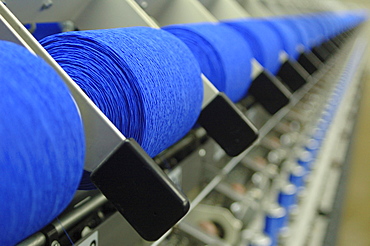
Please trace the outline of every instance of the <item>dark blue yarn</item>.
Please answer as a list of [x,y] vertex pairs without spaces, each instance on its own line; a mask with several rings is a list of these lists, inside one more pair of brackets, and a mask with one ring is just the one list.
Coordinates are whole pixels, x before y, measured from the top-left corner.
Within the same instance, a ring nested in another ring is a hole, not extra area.
[[290,28],[285,24],[284,24],[282,19],[280,18],[274,17],[270,17],[265,20],[266,24],[267,25],[271,27],[276,33],[279,37],[282,42],[284,50],[286,51],[290,58],[294,60],[298,59],[299,55],[298,47],[297,47],[299,43],[299,38],[297,34]]
[[161,28],[175,35],[185,43],[193,53],[197,59],[203,72],[217,88],[220,91],[224,92],[232,101],[236,102],[244,97],[251,83],[251,65],[252,53],[247,43],[239,33],[227,26],[216,23],[196,23],[192,24],[184,24],[168,26]]
[[280,67],[279,55],[281,50],[283,50],[283,46],[281,41],[276,33],[260,19],[240,19],[236,20],[225,21],[224,23],[238,31],[245,39],[249,44],[252,50],[254,56],[261,64],[264,67],[268,70],[273,74],[277,73]]
[[[151,157],[153,157],[176,142],[190,130],[196,121],[201,110],[203,95],[203,86],[201,81],[199,65],[189,49],[181,41],[171,34],[162,30],[145,27],[133,27],[116,29],[73,32],[69,32],[47,37],[40,41],[45,48],[61,66],[126,137],[134,138]],[[87,188],[83,183],[88,182],[83,179],[81,187]]]
[[21,46],[5,41],[0,41],[0,139],[0,176],[0,245],[4,246],[13,245],[35,232],[39,230],[53,220],[68,204],[72,198],[80,182],[84,161],[85,145],[82,123],[76,106],[63,82],[52,68],[47,65],[43,60],[35,56]]

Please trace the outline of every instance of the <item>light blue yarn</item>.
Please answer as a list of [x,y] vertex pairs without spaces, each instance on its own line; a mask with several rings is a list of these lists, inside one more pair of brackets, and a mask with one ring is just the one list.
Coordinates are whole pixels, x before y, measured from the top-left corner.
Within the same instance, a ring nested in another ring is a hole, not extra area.
[[[134,138],[151,157],[153,157],[179,140],[191,129],[200,114],[203,96],[203,86],[201,80],[199,65],[190,50],[181,41],[171,34],[163,30],[144,27],[118,28],[117,29],[71,32],[50,36],[40,41],[53,57],[125,136]],[[81,187],[86,188],[86,180],[83,180]]]
[[252,53],[247,43],[239,33],[227,26],[216,23],[194,23],[190,24],[183,24],[166,26],[161,28],[175,35],[185,43],[193,53],[197,59],[200,65],[202,71],[216,87],[220,91],[224,92],[233,102],[237,102],[244,97],[251,83],[251,65]]
[[279,58],[280,52],[284,49],[281,41],[276,33],[266,25],[263,20],[259,19],[238,19],[232,20],[224,21],[225,24],[233,28],[239,32],[245,39],[249,44],[252,50],[254,56],[261,64],[264,67],[273,74],[276,74],[281,66]]
[[43,60],[35,56],[21,46],[5,41],[0,41],[0,139],[0,235],[0,245],[4,246],[13,245],[47,225],[66,207],[72,198],[80,182],[84,161],[85,146],[82,123],[76,106],[63,82],[53,69],[48,66]]

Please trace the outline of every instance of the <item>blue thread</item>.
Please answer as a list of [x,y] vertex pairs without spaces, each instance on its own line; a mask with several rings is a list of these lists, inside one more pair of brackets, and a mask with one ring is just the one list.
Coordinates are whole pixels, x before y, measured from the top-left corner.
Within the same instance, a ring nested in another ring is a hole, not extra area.
[[281,41],[276,33],[260,19],[239,19],[235,20],[225,21],[224,23],[238,31],[245,39],[249,44],[255,57],[261,64],[264,67],[273,74],[277,73],[281,65],[279,59],[279,55],[281,50],[283,50],[283,46]]
[[336,25],[340,25],[340,20],[338,19],[335,21],[339,23],[336,23],[332,22],[329,18],[329,14],[317,14],[313,15],[308,15],[308,16],[314,24],[314,25],[318,25],[317,26],[324,38],[322,39],[327,40],[330,38],[333,37],[335,33]]
[[296,60],[297,60],[299,56],[299,52],[297,47],[299,43],[299,38],[297,34],[290,28],[286,25],[285,25],[283,20],[281,18],[277,17],[270,17],[265,20],[266,25],[270,26],[276,33],[279,37],[282,42],[283,47],[291,59]]
[[54,70],[47,65],[43,60],[35,56],[21,46],[5,41],[0,41],[0,139],[0,172],[1,176],[0,189],[0,245],[6,246],[15,244],[43,227],[53,220],[68,204],[72,198],[79,184],[83,168],[85,147],[82,123],[76,107],[67,88]]
[[[181,41],[171,34],[162,30],[145,27],[132,27],[115,29],[73,32],[69,32],[47,37],[40,42],[60,65],[125,136],[134,138],[152,158],[156,155],[176,142],[188,132],[195,123],[200,113],[203,96],[203,86],[201,81],[199,65],[190,51]],[[80,188],[93,188],[90,183],[86,172]]]
[[232,101],[236,102],[244,97],[251,83],[251,65],[252,53],[248,45],[239,33],[226,26],[215,23],[195,23],[191,24],[183,24],[167,26],[161,28],[175,35],[185,43],[193,53],[197,59],[200,65],[202,71],[216,87],[220,91],[224,92]]
[[310,44],[310,40],[309,35],[306,30],[306,28],[302,22],[300,20],[298,16],[284,16],[281,20],[283,24],[287,26],[293,31],[297,34],[298,38],[300,44],[303,45],[305,51],[307,51],[311,50]]
[[325,36],[323,30],[322,31],[312,18],[310,18],[306,15],[300,15],[299,17],[299,21],[304,25],[305,29],[309,36],[309,44],[311,48],[319,45],[325,40]]
[[61,222],[58,217],[56,218],[57,222],[61,225],[63,231],[67,237],[72,246],[76,246],[75,245],[73,241],[69,235],[67,231]]

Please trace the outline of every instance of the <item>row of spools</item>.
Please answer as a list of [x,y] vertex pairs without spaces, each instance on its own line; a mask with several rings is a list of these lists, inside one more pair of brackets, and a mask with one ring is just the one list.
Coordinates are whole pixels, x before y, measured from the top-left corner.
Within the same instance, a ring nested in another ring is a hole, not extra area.
[[[343,70],[340,71],[341,75],[338,77],[338,81],[334,81],[334,85],[321,86],[320,89],[316,89],[316,97],[311,96],[311,98],[316,98],[320,102],[311,102],[309,100],[301,104],[306,105],[306,109],[304,106],[299,110],[301,119],[306,125],[305,129],[303,132],[304,136],[299,143],[298,152],[293,156],[297,155],[297,159],[289,169],[290,171],[287,176],[288,182],[284,183],[283,187],[277,197],[277,205],[271,209],[271,213],[267,213],[265,223],[264,231],[265,235],[264,241],[269,243],[265,245],[278,245],[285,236],[289,236],[290,231],[295,229],[288,229],[292,214],[295,215],[301,210],[297,209],[297,204],[305,194],[308,183],[312,182],[312,172],[319,164],[324,165],[328,163],[319,163],[320,155],[326,155],[323,152],[323,145],[328,136],[329,130],[333,128],[333,122],[339,111],[343,100],[353,80],[353,76],[359,61],[353,58],[362,56],[358,52],[352,55],[350,61]],[[329,73],[335,73],[341,69],[334,69]],[[350,105],[350,101],[346,101],[345,104]],[[336,126],[339,123],[337,119]]]
[[[300,55],[354,28],[366,19],[366,13],[359,11],[347,11],[306,14],[308,15],[274,17],[266,19],[248,19],[232,20],[219,23],[203,23],[172,25],[158,29],[138,27],[102,30],[67,32],[47,37],[39,41],[58,63],[125,136],[134,138],[152,158],[179,140],[194,126],[201,111],[203,95],[201,73],[205,74],[214,85],[236,103],[248,95],[252,71],[251,59],[255,58],[264,68],[273,74],[277,73],[281,66],[280,53],[285,50],[291,60],[296,61]],[[0,114],[4,116],[0,121],[0,170],[3,177],[0,186],[0,202],[0,245],[13,245],[46,226],[62,212],[71,200],[80,183],[84,162],[85,148],[83,124],[76,106],[67,88],[54,70],[42,60],[16,44],[1,41],[0,58],[1,81],[0,86]]]
[[345,94],[350,85],[354,68],[350,63],[345,69],[334,85],[321,86],[307,98],[319,98],[318,102],[307,99],[299,104],[297,111],[303,127],[301,130],[301,139],[295,145],[292,156],[287,163],[287,173],[283,173],[280,190],[277,196],[276,205],[273,204],[266,214],[264,229],[265,236],[257,236],[257,240],[251,243],[251,245],[260,245],[258,242],[263,242],[261,245],[277,245],[287,239],[296,228],[291,228],[290,222],[297,220],[298,214],[302,212],[303,203],[307,201],[307,185],[312,186],[313,175],[314,168],[319,169],[318,165],[323,165],[327,164],[319,161],[321,155],[328,154],[323,151],[323,145],[328,136],[329,130],[333,128],[333,123]]

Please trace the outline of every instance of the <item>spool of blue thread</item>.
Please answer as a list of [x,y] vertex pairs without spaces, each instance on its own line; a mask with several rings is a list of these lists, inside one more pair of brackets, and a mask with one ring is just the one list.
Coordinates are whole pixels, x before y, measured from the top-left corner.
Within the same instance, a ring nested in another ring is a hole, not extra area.
[[297,194],[298,190],[296,186],[290,183],[288,183],[283,186],[278,196],[278,202],[281,207],[283,207],[286,211],[286,216],[284,216],[282,223],[282,227],[287,227],[288,225],[290,216],[289,215],[292,209],[296,206],[297,200]]
[[329,38],[331,38],[343,32],[347,29],[346,24],[347,26],[347,19],[348,15],[343,12],[342,13],[338,12],[325,12],[325,13],[318,15],[318,18],[326,29],[328,29],[328,34]]
[[[347,28],[347,25],[345,16],[344,16],[340,14],[336,19],[337,19],[339,23],[338,22],[337,29],[337,34],[339,34],[345,32]],[[331,19],[334,20],[334,16],[330,16]]]
[[216,87],[220,91],[224,92],[233,102],[237,102],[245,96],[251,83],[251,66],[252,52],[248,44],[238,32],[224,25],[216,23],[194,23],[190,24],[186,24],[172,25],[161,28],[173,34],[183,41],[187,45],[199,62],[201,70],[205,75]]
[[288,183],[282,187],[281,191],[278,196],[278,199],[279,205],[286,209],[287,212],[289,213],[289,212],[293,207],[296,203],[297,193],[297,188],[294,184],[290,183]]
[[71,200],[80,182],[84,161],[85,145],[82,122],[76,106],[67,88],[56,72],[41,59],[37,57],[21,46],[5,41],[0,41],[0,113],[3,117],[0,117],[0,171],[1,175],[0,190],[0,245],[4,246],[13,245],[47,225],[66,207]]
[[328,124],[327,122],[323,120],[319,120],[319,121],[316,128],[314,130],[312,136],[313,139],[315,139],[321,143],[325,137],[326,133],[326,130],[328,126]]
[[[118,28],[117,29],[71,32],[50,36],[40,41],[51,55],[92,100],[126,137],[134,138],[149,155],[153,157],[179,140],[192,128],[200,114],[203,96],[203,87],[199,65],[191,52],[184,43],[173,35],[163,30],[144,27]],[[79,188],[84,189],[92,189],[86,172]]]
[[299,165],[297,165],[293,167],[291,173],[289,177],[289,181],[296,186],[298,190],[302,190],[304,188],[305,184],[305,177],[307,173],[304,167]]
[[265,20],[267,25],[274,30],[279,37],[282,42],[283,46],[283,48],[287,53],[291,59],[296,60],[298,59],[299,55],[298,45],[299,43],[299,38],[296,32],[295,32],[285,24],[283,19],[278,17],[270,17]]
[[323,35],[324,40],[327,40],[330,36],[331,38],[331,34],[333,31],[334,27],[329,26],[326,20],[322,15],[318,14],[309,14],[308,13],[307,18],[311,20],[312,23],[316,26],[318,31],[320,31],[321,35]]
[[313,160],[313,158],[312,153],[306,150],[307,151],[303,151],[298,158],[297,162],[300,166],[304,167],[304,168],[308,173],[311,169],[311,167]]
[[261,19],[239,19],[235,20],[231,20],[225,21],[223,23],[233,28],[239,32],[249,44],[252,50],[253,54],[256,59],[260,64],[274,75],[278,72],[281,65],[280,59],[280,53],[283,49],[283,45],[278,35]]
[[322,24],[326,30],[327,35],[328,33],[328,38],[331,38],[339,34],[340,34],[340,29],[344,29],[343,28],[342,18],[337,13],[333,12],[325,12],[320,14],[319,15],[318,13],[317,18]]
[[341,24],[341,32],[347,31],[347,30],[352,28],[354,24],[354,16],[349,12],[342,12],[342,13],[339,17],[338,15],[336,16],[333,15],[328,17],[333,20],[334,19],[339,19]]
[[306,142],[305,149],[306,150],[310,153],[311,157],[311,161],[309,165],[310,169],[312,166],[312,165],[318,154],[321,146],[321,141],[317,140],[312,137]]
[[332,12],[328,12],[330,13],[326,13],[318,14],[316,18],[320,24],[321,24],[325,31],[326,35],[326,36],[328,39],[332,38],[337,35],[341,33],[341,31],[339,30],[343,29],[341,18],[336,17],[336,15]]
[[282,23],[289,27],[289,28],[297,34],[299,42],[303,47],[305,52],[311,50],[309,34],[307,33],[306,28],[302,22],[300,21],[300,17],[298,16],[286,16],[281,19]]
[[315,39],[317,40],[317,44],[320,44],[326,41],[333,36],[332,34],[334,30],[334,27],[325,21],[326,20],[319,15],[307,15],[305,19],[312,27],[314,31]]
[[332,23],[337,23],[337,32],[338,34],[352,28],[358,24],[360,23],[360,22],[356,13],[357,12],[347,11],[339,11],[341,12],[336,12],[328,14],[326,17],[326,21],[328,21]]
[[324,38],[324,35],[319,28],[314,24],[311,19],[306,16],[308,15],[300,15],[299,18],[298,22],[300,22],[303,26],[305,31],[308,35],[309,41],[309,47],[312,48],[319,45],[323,42]]
[[355,27],[359,25],[362,21],[361,19],[362,19],[359,14],[359,12],[355,13],[357,12],[350,12],[344,17],[345,21],[349,24],[347,24],[347,28],[350,29]]
[[281,231],[286,214],[286,210],[282,207],[278,206],[274,207],[268,210],[266,214],[264,232],[270,237],[272,242],[270,246],[274,246],[278,245],[278,239],[280,231]]

